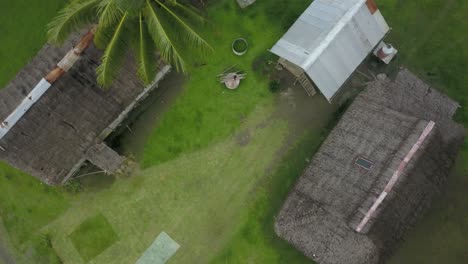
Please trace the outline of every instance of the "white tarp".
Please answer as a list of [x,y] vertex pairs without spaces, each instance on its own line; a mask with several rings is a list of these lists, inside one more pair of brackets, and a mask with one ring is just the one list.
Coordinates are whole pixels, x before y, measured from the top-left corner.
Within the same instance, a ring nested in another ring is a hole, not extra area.
[[33,89],[23,100],[20,104],[5,120],[0,123],[0,139],[2,139],[10,130],[23,116],[32,106],[32,105],[38,101],[41,97],[52,85],[44,79],[41,79],[40,81]]
[[161,232],[152,244],[138,260],[135,264],[164,264],[176,253],[180,246],[177,242],[172,239],[166,232]]

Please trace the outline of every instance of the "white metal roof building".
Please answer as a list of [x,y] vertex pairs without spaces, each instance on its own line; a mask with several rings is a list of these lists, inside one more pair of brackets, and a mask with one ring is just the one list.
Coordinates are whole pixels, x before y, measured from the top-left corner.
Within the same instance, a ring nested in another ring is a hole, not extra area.
[[367,56],[389,31],[389,27],[373,0],[315,0],[305,11],[287,32],[274,46],[270,51],[303,69],[326,98],[331,101],[335,94]]

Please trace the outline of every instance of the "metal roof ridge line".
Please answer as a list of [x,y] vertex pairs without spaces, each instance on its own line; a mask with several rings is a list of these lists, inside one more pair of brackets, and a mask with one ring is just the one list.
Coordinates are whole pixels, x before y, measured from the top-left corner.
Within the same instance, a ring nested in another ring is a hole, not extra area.
[[349,9],[326,36],[320,45],[314,50],[312,54],[310,54],[308,58],[301,66],[306,71],[317,59],[325,50],[342,30],[358,11],[367,0],[360,0],[350,9]]

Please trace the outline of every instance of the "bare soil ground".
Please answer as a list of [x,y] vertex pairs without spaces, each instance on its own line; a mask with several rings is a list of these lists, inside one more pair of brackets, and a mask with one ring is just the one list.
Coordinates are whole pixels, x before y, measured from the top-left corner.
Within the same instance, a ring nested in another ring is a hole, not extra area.
[[15,263],[13,256],[12,256],[8,241],[8,235],[3,225],[2,219],[0,217],[0,263],[5,264],[11,264]]

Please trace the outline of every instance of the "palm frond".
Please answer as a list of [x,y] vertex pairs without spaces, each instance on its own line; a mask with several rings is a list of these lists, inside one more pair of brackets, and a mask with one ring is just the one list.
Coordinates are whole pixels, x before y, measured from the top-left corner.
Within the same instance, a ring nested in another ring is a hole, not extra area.
[[128,14],[124,13],[114,30],[114,33],[104,52],[102,59],[101,65],[97,68],[97,80],[100,85],[104,87],[108,87],[116,76],[119,70],[126,53],[128,46],[126,39],[126,30],[128,22]]
[[175,43],[176,40],[170,36],[162,24],[161,19],[162,17],[159,10],[148,0],[147,0],[145,10],[145,17],[149,33],[156,45],[159,50],[162,57],[172,65],[179,71],[186,72],[186,63],[178,49]]
[[115,29],[121,20],[124,14],[125,13],[121,13],[112,21],[108,21],[106,25],[106,23],[102,24],[98,24],[98,25],[94,38],[94,44],[100,49],[104,50],[110,42],[111,41],[114,34]]
[[153,42],[143,19],[142,14],[140,14],[139,19],[139,32],[138,55],[137,53],[139,67],[138,68],[138,74],[145,84],[145,85],[149,85],[153,80],[155,76],[156,70],[156,63],[154,42]]
[[116,23],[107,27],[104,27],[100,25],[97,26],[97,29],[93,40],[96,47],[102,50],[104,50],[107,46],[111,40],[114,32],[115,27],[119,21],[116,22]]
[[155,0],[158,5],[162,7],[177,23],[181,28],[183,32],[181,32],[181,35],[192,44],[196,46],[198,48],[204,49],[205,48],[212,50],[212,47],[190,26],[179,16],[170,8],[162,2],[159,0]]
[[99,1],[100,0],[80,0],[76,1],[73,1],[60,11],[58,15],[47,25],[48,31],[48,37],[49,41],[56,43],[63,43],[68,37],[72,33],[77,31],[81,29],[88,24],[93,23],[97,20],[95,10]]
[[99,5],[98,13],[99,19],[99,25],[103,27],[108,27],[114,25],[118,21],[119,21],[123,14],[123,12],[116,3],[117,0],[103,0]]
[[206,19],[201,15],[199,13],[195,8],[186,6],[186,5],[181,4],[174,0],[169,1],[173,8],[175,13],[178,14],[183,15],[187,18],[194,22],[201,24],[205,23]]

